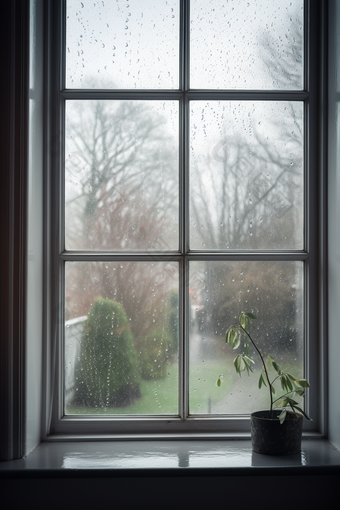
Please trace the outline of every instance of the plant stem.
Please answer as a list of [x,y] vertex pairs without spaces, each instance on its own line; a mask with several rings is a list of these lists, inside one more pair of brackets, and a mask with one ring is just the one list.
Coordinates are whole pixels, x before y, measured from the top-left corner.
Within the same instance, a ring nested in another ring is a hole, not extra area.
[[269,377],[267,369],[262,355],[249,333],[242,326],[239,321],[239,324],[240,327],[246,334],[255,348],[260,357],[266,376],[269,387],[270,397],[270,420],[272,417],[273,398],[272,396],[272,385],[269,379]]

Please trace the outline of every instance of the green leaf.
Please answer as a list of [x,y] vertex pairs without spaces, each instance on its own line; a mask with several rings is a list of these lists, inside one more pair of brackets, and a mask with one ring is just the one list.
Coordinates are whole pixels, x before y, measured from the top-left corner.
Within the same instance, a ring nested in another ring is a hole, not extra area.
[[305,387],[310,387],[310,386],[309,382],[305,379],[298,379],[297,382],[300,386]]
[[239,369],[240,371],[244,371],[246,367],[246,364],[242,356],[240,354],[239,359]]
[[252,369],[250,365],[250,362],[254,363],[254,362],[249,356],[243,355],[238,355],[234,360],[234,366],[236,370],[237,374],[238,372],[241,377],[241,372],[246,370],[249,377],[249,372],[252,372]]
[[281,382],[281,386],[284,391],[289,392],[293,391],[294,389],[293,385],[287,374],[282,374],[280,377]]
[[286,409],[283,409],[279,416],[278,417],[280,421],[280,423],[281,425],[284,421],[286,417],[287,412]]
[[258,383],[258,388],[261,389],[263,383],[262,376],[262,372],[261,372]]
[[273,360],[272,361],[272,365],[273,367],[279,375],[282,373],[280,368],[277,363]]
[[237,326],[233,326],[229,327],[226,333],[226,343],[228,343],[233,347],[231,348],[236,349],[240,346],[241,337],[239,329]]
[[233,340],[232,345],[232,347],[235,351],[238,348],[241,342],[241,337],[240,332],[237,332]]
[[255,361],[248,355],[246,354],[242,356],[243,358],[252,363],[255,364]]
[[287,391],[286,388],[286,380],[285,375],[283,375],[280,377],[281,387],[282,389],[286,391]]
[[266,375],[263,369],[261,373],[262,378],[262,382],[266,387],[267,385]]
[[234,366],[237,373],[241,376],[240,363],[240,355],[239,355],[237,356],[236,356],[233,363],[234,363]]
[[230,326],[226,332],[226,343],[230,343],[229,344],[233,341],[232,340],[234,333],[234,326]]
[[298,381],[298,378],[297,378],[292,375],[288,373],[286,375],[289,377],[291,381],[296,382]]
[[247,312],[243,314],[245,315],[245,316],[250,318],[251,319],[256,319],[256,316],[253,314],[249,312]]
[[267,386],[265,376],[265,374],[263,370],[260,375],[258,386],[260,390],[261,386],[262,388],[262,383],[265,386]]
[[281,369],[280,368],[273,358],[267,353],[263,353],[267,356],[271,363],[273,367],[280,376],[282,373]]
[[239,321],[240,324],[243,329],[247,329],[247,321],[248,323],[246,315],[244,313],[242,314],[241,315]]
[[271,386],[271,390],[272,394],[275,394],[276,392],[274,386]]
[[292,391],[294,390],[294,387],[289,377],[286,374],[286,382],[289,390]]
[[287,404],[292,405],[298,405],[298,402],[293,399],[289,397],[285,397],[287,398],[285,399],[287,403],[286,406]]

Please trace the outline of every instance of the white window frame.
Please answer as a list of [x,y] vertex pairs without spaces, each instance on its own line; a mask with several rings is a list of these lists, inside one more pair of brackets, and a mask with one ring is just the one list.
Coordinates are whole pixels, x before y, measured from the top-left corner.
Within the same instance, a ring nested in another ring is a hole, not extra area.
[[[180,233],[181,253],[167,253],[166,257],[160,253],[131,255],[128,260],[153,260],[157,257],[179,261],[183,272],[191,260],[303,260],[305,265],[305,323],[306,335],[305,372],[312,385],[305,402],[307,412],[313,417],[313,422],[305,422],[305,434],[325,434],[325,387],[323,382],[324,352],[322,325],[325,320],[325,306],[322,302],[322,283],[318,275],[324,246],[321,242],[322,231],[312,227],[323,223],[319,191],[320,178],[319,165],[320,134],[319,127],[318,51],[317,40],[312,40],[310,34],[318,33],[318,1],[305,0],[305,90],[277,92],[265,91],[191,91],[187,89],[188,78],[185,61],[188,49],[189,19],[189,0],[181,1],[181,14],[186,16],[180,27],[181,47],[180,60],[180,91],[70,91],[64,89],[63,61],[65,56],[64,51],[65,2],[61,0],[47,4],[46,57],[46,141],[45,222],[45,255],[46,259],[44,283],[45,349],[45,373],[44,398],[46,405],[44,416],[44,427],[47,439],[63,438],[67,435],[81,437],[119,438],[132,437],[177,437],[202,436],[245,437],[249,435],[249,416],[188,416],[188,393],[185,380],[180,381],[180,400],[183,411],[179,417],[115,417],[63,416],[63,354],[62,327],[64,315],[63,308],[63,265],[65,260],[88,260],[89,254],[78,252],[77,256],[66,254],[63,245],[63,221],[62,202],[64,153],[62,144],[64,120],[63,101],[72,98],[140,99],[147,97],[167,99],[179,99],[183,105],[180,121],[181,138],[180,161],[182,179],[181,210],[181,219],[188,219],[188,178],[183,169],[188,169],[188,154],[183,147],[187,143],[188,103],[189,99],[227,99],[302,100],[305,105],[305,167],[310,169],[305,175],[306,188],[305,201],[305,250],[298,252],[225,253],[188,252],[188,234],[183,227]],[[180,362],[182,367],[188,367],[188,349],[182,344]],[[181,338],[188,338],[183,313],[180,314]],[[179,303],[184,311],[188,306],[188,293],[184,291]],[[127,260],[128,255],[112,254],[108,260]]]

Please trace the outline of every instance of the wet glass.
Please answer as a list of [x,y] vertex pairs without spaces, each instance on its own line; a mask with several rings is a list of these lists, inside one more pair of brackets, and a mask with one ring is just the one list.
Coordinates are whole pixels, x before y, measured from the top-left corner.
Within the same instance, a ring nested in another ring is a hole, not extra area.
[[[242,345],[235,351],[230,345],[225,343],[225,333],[229,326],[238,324],[239,315],[243,312],[252,312],[258,319],[251,322],[250,331],[261,352],[267,352],[274,358],[281,368],[297,377],[303,377],[304,341],[303,316],[303,262],[287,261],[236,261],[226,262],[199,261],[190,263],[190,289],[191,313],[189,347],[189,409],[191,414],[246,414],[257,410],[269,408],[270,402],[267,387],[258,388],[258,381],[262,369],[260,360],[254,348],[250,347],[249,352],[254,358],[253,373],[248,377],[245,371],[241,377],[236,373],[233,363],[235,356],[243,352]],[[222,387],[217,387],[216,380],[221,374],[223,378]],[[270,372],[271,379],[278,374]],[[280,392],[280,383],[275,389]]]
[[190,107],[190,249],[217,250],[236,250],[240,249],[259,250],[276,250],[303,249],[304,196],[303,125],[303,102],[271,101],[193,101]]
[[265,0],[192,0],[190,4],[190,88],[216,89],[303,90],[303,0],[281,0],[277,2],[269,2]]
[[66,19],[66,88],[105,89],[177,89],[179,81],[179,0],[141,0],[137,2],[91,1],[68,0]]
[[65,199],[65,225],[66,249],[119,250],[150,251],[178,249],[178,211],[179,207],[178,176],[178,103],[173,101],[140,101],[76,100],[66,102]]
[[178,415],[178,264],[173,262],[66,262],[65,304],[65,344],[64,348],[65,414],[154,415]]

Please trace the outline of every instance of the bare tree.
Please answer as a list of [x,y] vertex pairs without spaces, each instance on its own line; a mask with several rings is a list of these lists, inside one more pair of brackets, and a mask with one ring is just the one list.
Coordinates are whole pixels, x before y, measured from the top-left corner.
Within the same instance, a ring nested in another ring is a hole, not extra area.
[[[95,235],[98,216],[97,212],[105,206],[114,207],[118,213],[116,219],[117,229],[120,223],[121,236],[126,235],[125,229],[132,230],[134,225],[127,226],[122,216],[127,209],[131,210],[142,199],[148,203],[147,213],[153,212],[153,219],[160,218],[166,213],[168,217],[177,217],[176,200],[178,196],[178,164],[174,156],[176,149],[172,142],[176,133],[170,133],[166,125],[168,120],[148,104],[142,101],[116,101],[97,100],[93,101],[73,101],[68,105],[66,129],[67,144],[66,181],[66,194],[67,240],[71,248],[103,249]],[[123,247],[111,237],[111,244],[105,243],[106,249],[119,249]],[[118,208],[125,200],[125,208]]]
[[[208,139],[200,157],[194,155],[191,160],[191,186],[192,238],[196,248],[212,250],[229,249],[234,250],[303,249],[303,130],[302,105],[296,102],[281,101],[275,104],[268,114],[269,102],[263,103],[262,111],[249,101],[247,105],[249,112],[238,120],[232,113],[238,107],[233,104],[224,115],[220,114],[225,104],[216,104],[214,114],[210,116],[204,112],[208,135]],[[245,306],[251,307],[260,315],[262,324],[276,346],[293,344],[295,348],[296,331],[301,326],[296,311],[302,301],[301,275],[295,263],[239,262],[206,263],[202,272],[205,276],[205,289],[199,297],[204,310],[204,323],[211,333],[223,336],[226,329]],[[302,71],[303,35],[298,24],[293,22],[291,26],[292,39],[283,44],[265,33],[261,41],[261,51],[265,73],[270,73],[273,79],[273,88],[301,90]],[[209,127],[212,132],[216,123],[220,123],[219,135],[213,134],[209,140]],[[281,44],[279,60],[277,46]],[[199,143],[193,149],[199,151]]]
[[[173,139],[177,141],[177,124],[169,131],[169,119],[157,107],[142,101],[96,101],[72,101],[67,110],[66,212],[67,248],[72,249],[90,249],[99,252],[107,250],[150,251],[178,247],[178,153]],[[126,311],[138,353],[145,347],[145,341],[155,328],[169,330],[170,315],[173,311],[170,306],[171,293],[178,288],[178,279],[169,268],[171,264],[154,261],[142,262],[95,262],[68,263],[66,282],[66,318],[78,317],[87,314],[95,298],[100,297],[120,302]]]

